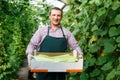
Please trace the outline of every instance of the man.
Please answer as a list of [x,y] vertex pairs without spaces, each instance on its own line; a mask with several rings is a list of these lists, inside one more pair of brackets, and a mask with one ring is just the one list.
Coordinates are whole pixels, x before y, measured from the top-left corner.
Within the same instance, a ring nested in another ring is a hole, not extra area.
[[[63,27],[62,28],[60,24],[62,17],[62,12],[63,14],[62,10],[56,7],[55,7],[53,8],[52,8],[49,15],[50,21],[50,25],[49,25],[45,27],[39,28],[35,33],[31,39],[30,43],[28,45],[26,52],[27,55],[32,55],[35,48],[37,47],[37,51],[42,52],[65,52],[68,46],[71,50],[76,50],[78,54],[79,57],[83,55],[83,54],[78,44],[77,43],[77,42],[74,37],[70,31]],[[66,73],[62,72],[51,72],[45,73],[39,72],[41,73],[37,73],[36,76],[37,77],[36,80],[66,80]]]

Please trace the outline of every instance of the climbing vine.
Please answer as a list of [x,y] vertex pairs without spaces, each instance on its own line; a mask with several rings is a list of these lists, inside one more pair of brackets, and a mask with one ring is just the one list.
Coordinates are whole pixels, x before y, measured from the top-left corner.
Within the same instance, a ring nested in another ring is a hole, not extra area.
[[[84,63],[83,72],[81,73],[70,73],[68,76],[68,80],[119,80],[120,78],[120,59],[119,55],[120,51],[120,1],[118,0],[66,0],[65,5],[70,7],[68,8],[70,8],[66,13],[65,11],[63,17],[61,25],[67,28],[73,33],[79,44],[84,53]],[[9,0],[10,1],[1,0],[0,5],[0,36],[0,79],[5,80],[14,80],[16,76],[14,75],[15,73],[19,68],[22,63],[22,61],[25,56],[25,50],[30,39],[32,35],[37,29],[41,23],[45,24],[49,23],[48,16],[48,12],[51,5],[45,4],[44,2],[39,3],[42,7],[37,6],[28,3],[30,2],[26,0],[22,0],[18,2],[17,1]]]
[[67,0],[69,5],[70,5],[70,10],[64,15],[63,22],[62,22],[64,26],[71,30],[76,37],[76,38],[84,53],[84,71],[81,73],[71,73],[69,77],[69,80],[118,80],[120,79],[120,75],[119,73],[120,69],[119,67],[120,59],[119,55],[120,51],[120,20],[119,22],[120,16],[120,1],[116,0],[84,0],[80,1],[74,0]]

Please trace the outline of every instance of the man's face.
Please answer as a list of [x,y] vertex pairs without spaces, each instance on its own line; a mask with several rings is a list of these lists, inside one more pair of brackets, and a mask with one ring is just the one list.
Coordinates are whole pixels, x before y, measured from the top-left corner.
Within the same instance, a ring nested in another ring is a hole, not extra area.
[[62,18],[62,14],[60,10],[55,10],[54,8],[51,12],[51,14],[49,16],[50,20],[52,25],[58,26],[59,25]]

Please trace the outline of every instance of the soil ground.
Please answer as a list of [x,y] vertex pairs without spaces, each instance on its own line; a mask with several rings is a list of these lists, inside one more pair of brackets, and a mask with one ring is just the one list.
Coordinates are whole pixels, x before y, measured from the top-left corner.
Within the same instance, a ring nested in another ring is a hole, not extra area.
[[27,59],[24,59],[23,65],[21,67],[17,73],[18,77],[18,79],[16,80],[35,80],[35,78],[33,78],[35,74],[34,72],[33,74],[29,72],[28,66]]

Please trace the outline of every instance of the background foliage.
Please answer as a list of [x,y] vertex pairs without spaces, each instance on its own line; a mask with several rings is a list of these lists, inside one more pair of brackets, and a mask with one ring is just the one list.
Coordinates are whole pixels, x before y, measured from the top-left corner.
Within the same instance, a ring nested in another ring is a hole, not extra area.
[[19,0],[21,1],[12,0],[6,1],[8,0],[1,0],[0,3],[1,7],[0,5],[0,80],[15,80],[16,76],[16,72],[19,68],[22,63],[22,62],[25,57],[25,50],[29,40],[32,35],[32,34],[37,28],[38,24],[38,20],[36,16],[37,11],[32,9],[35,7],[31,5],[30,6],[29,1]]
[[[68,76],[68,80],[119,80],[120,78],[120,25],[120,1],[118,0],[67,0],[66,5],[67,7],[69,4],[70,10],[64,13],[61,25],[67,28],[71,31],[72,31],[76,38],[84,53],[84,71],[81,73],[70,73]],[[14,80],[15,76],[12,75],[15,74],[15,73],[19,68],[25,55],[25,50],[30,39],[32,35],[41,23],[45,24],[49,23],[48,17],[48,13],[50,6],[46,4],[45,3],[45,2],[37,4],[40,6],[36,6],[31,4],[26,0],[17,1],[9,0],[10,1],[5,0],[1,0],[0,3],[0,34],[0,79],[5,80]]]
[[70,5],[70,10],[64,15],[63,24],[65,26],[72,31],[79,43],[79,44],[83,50],[84,54],[84,69],[83,73],[71,73],[69,79],[70,80],[119,80],[120,78],[120,55],[120,20],[119,22],[120,16],[120,1],[118,0],[66,0],[68,1],[67,5]]

